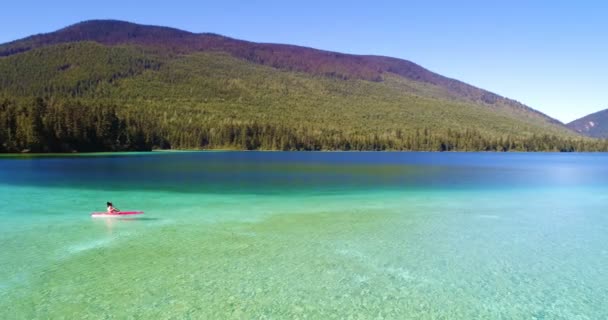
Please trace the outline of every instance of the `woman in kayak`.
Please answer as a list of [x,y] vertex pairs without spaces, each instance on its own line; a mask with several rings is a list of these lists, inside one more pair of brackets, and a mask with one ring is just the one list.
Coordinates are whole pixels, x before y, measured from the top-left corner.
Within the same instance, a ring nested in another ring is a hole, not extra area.
[[116,208],[114,208],[112,203],[111,202],[107,202],[107,210],[108,214],[115,214],[120,212],[120,210]]

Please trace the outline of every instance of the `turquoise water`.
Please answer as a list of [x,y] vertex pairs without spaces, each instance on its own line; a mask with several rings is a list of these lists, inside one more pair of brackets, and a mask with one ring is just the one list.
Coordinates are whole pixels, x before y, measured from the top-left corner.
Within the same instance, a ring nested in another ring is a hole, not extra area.
[[[0,157],[0,319],[66,318],[283,319],[370,319],[607,319],[608,307],[608,154],[368,153],[194,152],[77,156]],[[90,219],[89,212],[103,211],[108,200],[123,210],[145,210],[145,216],[126,219]]]

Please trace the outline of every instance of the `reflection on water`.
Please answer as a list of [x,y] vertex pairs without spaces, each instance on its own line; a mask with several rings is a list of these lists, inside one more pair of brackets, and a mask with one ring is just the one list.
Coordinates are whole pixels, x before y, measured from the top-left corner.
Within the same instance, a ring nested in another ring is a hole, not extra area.
[[261,194],[291,192],[337,192],[383,188],[403,190],[408,189],[446,189],[527,188],[550,186],[575,187],[583,185],[603,185],[608,177],[608,169],[605,165],[606,156],[591,154],[564,154],[428,153],[358,153],[254,152],[188,152],[176,154],[153,153],[148,156],[114,156],[51,158],[16,160],[4,159],[3,163],[11,169],[0,171],[0,183],[15,185],[29,185],[72,188],[79,187],[107,190],[154,190],[184,193],[248,193]]

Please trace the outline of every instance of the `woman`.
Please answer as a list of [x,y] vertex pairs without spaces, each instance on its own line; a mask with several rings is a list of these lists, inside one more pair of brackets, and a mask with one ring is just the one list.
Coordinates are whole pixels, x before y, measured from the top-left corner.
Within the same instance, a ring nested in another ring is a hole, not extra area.
[[116,214],[120,212],[120,210],[116,208],[114,208],[112,203],[111,202],[107,202],[107,213],[110,214]]

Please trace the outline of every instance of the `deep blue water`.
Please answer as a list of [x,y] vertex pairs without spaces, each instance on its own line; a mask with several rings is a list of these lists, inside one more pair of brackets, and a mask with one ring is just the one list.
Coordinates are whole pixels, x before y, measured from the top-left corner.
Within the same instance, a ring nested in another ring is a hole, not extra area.
[[331,152],[180,152],[176,153],[166,153],[95,156],[49,157],[0,159],[3,168],[0,172],[0,183],[19,185],[31,185],[55,187],[85,186],[91,188],[131,188],[137,183],[141,189],[170,190],[181,192],[208,192],[265,193],[286,190],[303,191],[332,189],[341,190],[376,188],[404,190],[411,189],[468,189],[603,186],[608,180],[608,158],[605,154],[489,153],[471,153]]

